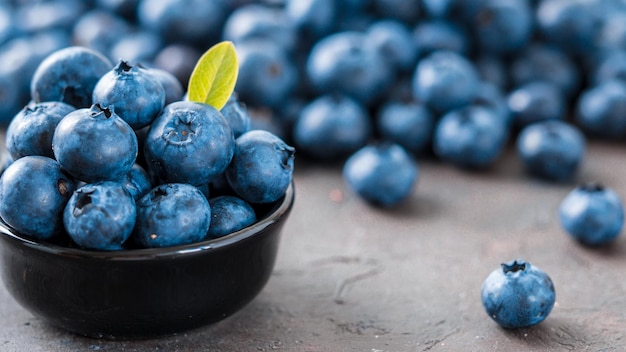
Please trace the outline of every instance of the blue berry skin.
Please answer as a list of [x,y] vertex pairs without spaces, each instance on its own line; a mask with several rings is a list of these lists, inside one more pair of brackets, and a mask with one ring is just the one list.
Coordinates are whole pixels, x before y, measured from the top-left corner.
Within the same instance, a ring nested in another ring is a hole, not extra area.
[[506,103],[511,115],[513,125],[517,128],[522,128],[536,122],[548,120],[563,120],[566,107],[565,95],[554,84],[541,81],[536,81],[525,84],[516,88],[507,95]]
[[271,203],[281,198],[292,181],[293,174],[295,149],[287,144],[281,139],[270,132],[263,130],[252,130],[245,133],[236,139],[236,144],[233,158],[225,173],[229,184],[239,197],[251,203]]
[[588,183],[580,186],[571,191],[562,201],[559,208],[559,217],[561,225],[570,236],[583,244],[591,246],[598,246],[607,244],[615,240],[620,234],[623,227],[624,219],[624,211],[623,204],[619,196],[614,190],[597,183]]
[[530,175],[552,181],[566,181],[572,179],[577,171],[584,157],[586,146],[585,138],[578,128],[563,121],[555,120],[549,120],[532,124],[522,129],[517,138],[516,146],[519,157],[525,169]]
[[306,64],[306,76],[314,89],[319,92],[344,94],[349,96],[366,106],[372,106],[391,84],[394,76],[393,70],[383,56],[377,51],[372,49],[368,42],[368,37],[364,32],[350,31],[344,31],[327,36],[316,43],[310,51]]
[[419,52],[411,32],[405,24],[394,20],[378,20],[368,27],[366,34],[367,38],[366,44],[371,46],[372,50],[376,51],[387,61],[389,66],[400,72],[408,72],[413,70],[417,61]]
[[335,27],[335,22],[337,19],[337,8],[335,0],[287,0],[285,4],[285,11],[288,18],[294,25],[297,31],[309,40],[316,40],[330,33]]
[[180,81],[171,73],[165,70],[157,68],[151,67],[146,69],[150,74],[154,78],[160,82],[164,88],[165,96],[164,106],[169,104],[173,102],[183,100],[184,93],[184,89]]
[[589,88],[582,92],[577,102],[575,120],[580,128],[591,136],[612,139],[623,138],[626,134],[626,83],[618,80],[610,80]]
[[165,91],[160,81],[153,77],[150,72],[138,66],[133,66],[121,59],[116,66],[101,77],[97,83],[93,90],[93,101],[105,106],[114,106],[116,113],[134,129],[138,129],[149,125],[164,106],[165,100]]
[[474,64],[482,81],[493,85],[497,87],[501,90],[507,90],[509,86],[509,81],[510,81],[508,64],[499,56],[487,54],[482,54],[474,59]]
[[348,158],[343,167],[343,178],[349,188],[365,200],[374,205],[384,207],[391,207],[399,203],[410,195],[418,179],[418,167],[413,158],[406,150],[396,143],[382,143],[364,146]]
[[420,1],[392,0],[372,0],[372,4],[373,10],[379,17],[392,19],[404,22],[404,23],[409,24],[417,23],[420,18],[421,10]]
[[450,51],[438,51],[422,59],[418,64],[413,77],[413,88],[416,98],[423,102],[436,113],[442,114],[451,110],[462,107],[470,103],[475,96],[480,82],[478,74],[472,63],[465,57]]
[[242,199],[237,197],[224,195],[209,199],[209,203],[211,208],[211,224],[208,232],[207,237],[211,239],[222,237],[251,225],[256,221],[256,215],[254,210],[251,205]]
[[159,36],[154,32],[140,29],[127,34],[115,41],[109,50],[108,56],[113,60],[117,60],[122,59],[127,62],[136,65],[149,65],[157,54],[163,48],[164,44],[160,36]]
[[149,175],[145,169],[138,164],[134,164],[130,171],[126,175],[121,181],[122,185],[127,189],[135,201],[136,201],[144,195],[148,193],[152,188],[151,181]]
[[420,51],[422,57],[430,55],[434,52],[443,50],[455,52],[459,54],[467,54],[471,45],[471,40],[465,32],[464,28],[455,23],[440,19],[422,19],[415,27],[413,34],[416,46]]
[[599,28],[596,17],[594,13],[593,2],[582,0],[546,0],[540,2],[536,10],[536,24],[539,31],[545,38],[572,54],[584,54],[589,52],[593,49],[594,39]]
[[471,103],[471,105],[479,106],[492,109],[496,112],[509,128],[512,124],[512,115],[507,105],[507,102],[503,92],[499,87],[489,82],[483,81],[480,85],[479,89]]
[[499,55],[516,52],[526,46],[529,40],[533,30],[534,13],[530,5],[527,1],[513,0],[483,0],[475,13],[474,11],[469,22],[469,26],[473,31],[478,45],[483,51]]
[[299,81],[298,73],[294,63],[290,58],[285,49],[278,44],[267,40],[251,40],[238,43],[237,52],[239,64],[239,70],[237,82],[235,89],[238,93],[241,100],[251,105],[274,108],[281,105],[290,98]]
[[49,239],[63,233],[63,211],[74,190],[74,181],[61,168],[58,162],[53,159],[42,156],[26,156],[13,162],[4,172],[0,178],[0,218],[19,233],[37,239]]
[[520,259],[501,264],[501,268],[497,269],[490,273],[483,283],[481,291],[481,299],[486,312],[489,316],[502,327],[510,329],[528,327],[538,324],[545,320],[554,306],[556,297],[553,283],[550,277],[541,269],[523,260]]
[[116,114],[114,110],[95,104],[90,108],[78,109],[65,116],[58,124],[54,132],[52,143],[55,158],[67,172],[77,179],[88,183],[106,180],[120,180],[129,172],[136,160],[138,153],[138,143],[136,135],[130,126]]
[[109,181],[102,181],[97,183],[87,184],[77,189],[69,200],[63,212],[63,223],[66,231],[72,240],[82,248],[107,251],[120,250],[133,231],[136,219],[136,208],[134,198],[123,185],[117,182]]
[[137,201],[137,214],[135,230],[131,236],[136,243],[145,248],[157,248],[173,246],[198,242],[204,239],[210,226],[211,218],[211,209],[208,201],[198,188],[188,184],[172,183],[159,185]]
[[72,106],[62,102],[44,102],[42,103],[31,103],[24,107],[10,122],[6,132],[6,146],[12,158],[15,160],[28,155],[39,155],[54,158],[52,147],[52,138],[56,127],[63,117],[76,109]]
[[[83,14],[79,20],[75,23],[72,33],[72,39],[75,44],[84,47],[90,48],[101,53],[108,53],[113,45],[119,38],[123,38],[132,32],[132,26],[123,18],[109,11],[99,8],[95,8]],[[116,57],[112,60],[118,60],[120,57]],[[112,64],[107,70],[111,68]]]
[[450,111],[441,118],[435,128],[433,139],[433,150],[436,156],[459,167],[480,169],[492,165],[500,155],[508,138],[508,128],[505,121],[492,109],[479,106],[468,106],[461,109]]
[[324,95],[308,103],[301,112],[295,123],[293,131],[293,140],[297,147],[307,154],[319,159],[337,159],[350,154],[366,144],[372,133],[373,128],[372,122],[366,109],[356,101],[348,97],[339,95]]
[[61,101],[78,108],[86,108],[91,106],[93,89],[100,78],[111,69],[113,65],[105,56],[91,49],[75,46],[58,50],[46,57],[37,68],[31,80],[31,97],[35,102],[52,101]]
[[403,101],[391,101],[381,106],[377,115],[376,122],[377,130],[384,139],[390,141],[397,143],[413,154],[418,155],[423,154],[430,146],[432,132],[435,124],[434,118],[431,113],[424,105],[414,101],[405,102]]
[[603,82],[617,79],[626,82],[626,50],[620,49],[616,49],[599,57],[592,65],[592,73],[589,78],[590,84],[593,85],[598,85]]
[[161,183],[188,183],[196,186],[207,184],[225,170],[232,158],[235,144],[232,131],[227,121],[221,113],[210,105],[186,101],[179,101],[165,107],[162,112],[153,122],[144,141],[144,154],[148,167],[148,171],[154,178],[154,182]]
[[244,104],[238,99],[237,94],[232,94],[225,105],[224,105],[220,111],[225,118],[228,122],[235,138],[239,137],[242,134],[250,130],[251,118]]

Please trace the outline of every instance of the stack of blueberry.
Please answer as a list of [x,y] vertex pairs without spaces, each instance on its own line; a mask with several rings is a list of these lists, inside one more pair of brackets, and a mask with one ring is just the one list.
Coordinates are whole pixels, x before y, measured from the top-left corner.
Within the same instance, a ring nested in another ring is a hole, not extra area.
[[34,74],[31,86],[31,102],[11,120],[6,133],[6,145],[12,161],[0,178],[0,218],[17,232],[32,238],[67,243],[88,249],[105,250],[163,247],[191,243],[224,236],[253,224],[262,205],[275,203],[284,195],[292,180],[294,149],[269,131],[249,129],[249,117],[232,91],[222,92],[224,104],[218,107],[183,99],[183,91],[178,81],[165,71],[131,65],[122,59],[114,66],[107,58],[92,49],[73,46],[55,51],[41,62]]

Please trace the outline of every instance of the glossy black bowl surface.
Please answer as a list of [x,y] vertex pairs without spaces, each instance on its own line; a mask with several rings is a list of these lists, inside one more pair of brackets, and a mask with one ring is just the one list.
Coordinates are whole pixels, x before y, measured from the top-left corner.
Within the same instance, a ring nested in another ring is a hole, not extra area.
[[163,336],[217,322],[234,313],[252,300],[264,287],[273,269],[278,248],[281,230],[293,206],[295,192],[293,183],[283,198],[269,208],[254,225],[219,239],[181,246],[158,249],[136,249],[111,252],[97,252],[34,241],[14,233],[8,228],[0,225],[0,258],[2,279],[10,294],[25,308],[36,316],[51,324],[79,334],[98,338],[119,339],[136,339]]

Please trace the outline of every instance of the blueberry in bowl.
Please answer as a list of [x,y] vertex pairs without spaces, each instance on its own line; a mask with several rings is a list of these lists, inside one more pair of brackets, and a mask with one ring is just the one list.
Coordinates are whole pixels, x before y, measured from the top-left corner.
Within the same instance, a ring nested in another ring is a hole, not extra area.
[[259,218],[254,224],[222,237],[179,246],[112,251],[96,251],[78,248],[48,241],[31,239],[18,233],[5,224],[0,224],[0,263],[2,279],[7,289],[15,300],[34,315],[52,325],[86,336],[111,339],[135,339],[163,336],[217,322],[233,314],[252,300],[266,284],[273,269],[278,248],[281,230],[293,206],[295,191],[292,182],[283,197],[275,202],[255,206]]

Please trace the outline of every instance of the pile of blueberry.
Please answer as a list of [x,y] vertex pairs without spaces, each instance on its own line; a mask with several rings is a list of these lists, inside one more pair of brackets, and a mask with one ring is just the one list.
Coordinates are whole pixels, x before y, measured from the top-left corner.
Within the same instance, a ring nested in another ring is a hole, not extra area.
[[31,84],[31,102],[12,119],[6,132],[6,143],[11,162],[0,178],[0,218],[17,232],[32,238],[61,242],[66,241],[81,248],[103,250],[164,247],[191,243],[224,236],[253,224],[262,205],[273,204],[284,195],[292,180],[294,149],[270,131],[249,129],[249,116],[235,95],[226,91],[225,105],[219,110],[210,105],[184,99],[180,82],[166,71],[132,65],[121,59],[115,66],[100,53],[84,47],[72,46],[56,51],[43,60],[34,73]]

